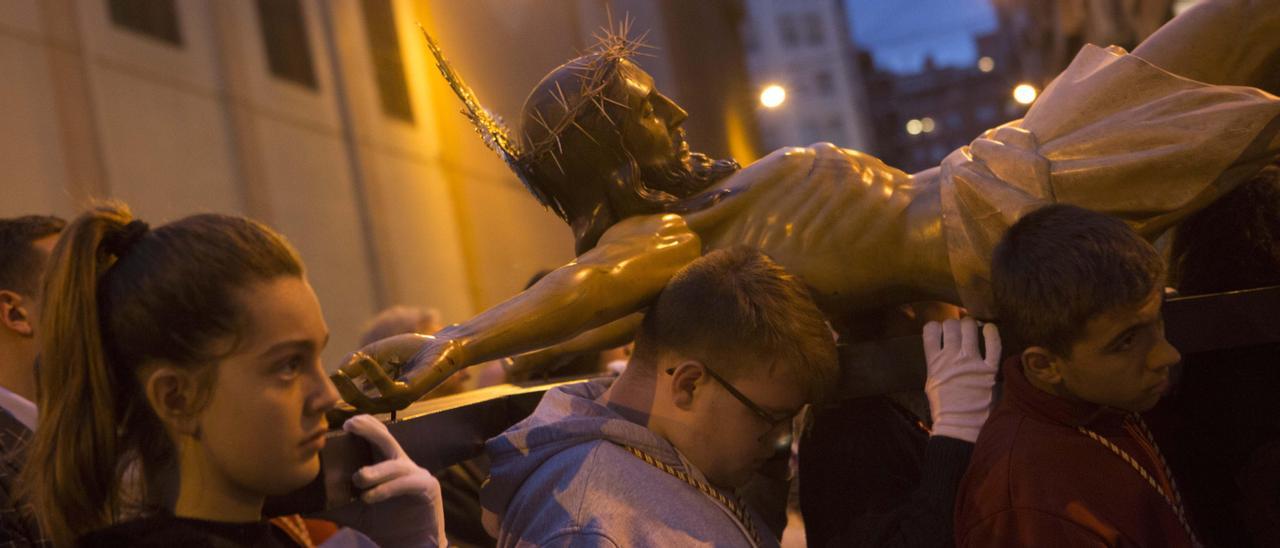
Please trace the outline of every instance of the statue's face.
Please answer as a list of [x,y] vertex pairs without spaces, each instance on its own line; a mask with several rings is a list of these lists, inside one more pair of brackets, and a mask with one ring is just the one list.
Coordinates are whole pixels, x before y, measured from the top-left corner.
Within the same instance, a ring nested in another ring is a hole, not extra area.
[[619,123],[624,146],[643,170],[667,170],[673,165],[681,165],[688,169],[690,153],[681,125],[688,115],[680,106],[657,90],[652,77],[630,61],[621,60],[618,69],[618,77],[624,100],[628,108]]
[[738,169],[733,160],[715,160],[690,150],[681,126],[689,114],[657,90],[652,77],[627,59],[602,60],[589,53],[550,72],[531,93],[523,109],[522,138],[533,160],[532,177],[557,206],[570,210],[561,217],[595,218],[604,214],[620,219],[633,215],[654,212],[706,188],[711,183]]

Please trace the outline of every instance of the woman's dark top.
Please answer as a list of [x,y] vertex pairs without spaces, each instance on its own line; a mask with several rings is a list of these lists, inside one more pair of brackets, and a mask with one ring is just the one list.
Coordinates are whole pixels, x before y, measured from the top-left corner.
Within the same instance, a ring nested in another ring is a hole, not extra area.
[[157,547],[206,548],[238,548],[242,547],[265,548],[296,548],[297,544],[282,530],[265,521],[242,523],[217,522],[177,517],[170,515],[160,515],[125,522],[92,532],[80,538],[77,544],[82,547],[120,547],[124,546],[144,548]]

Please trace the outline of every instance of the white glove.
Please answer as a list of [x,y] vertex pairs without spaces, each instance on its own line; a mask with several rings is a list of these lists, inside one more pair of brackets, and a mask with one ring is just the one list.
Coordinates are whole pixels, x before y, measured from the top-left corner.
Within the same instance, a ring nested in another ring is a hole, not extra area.
[[947,320],[943,323],[929,322],[924,326],[922,336],[928,376],[925,387],[929,402],[933,421],[933,435],[939,435],[974,443],[989,414],[995,375],[1001,355],[1001,345],[996,325],[988,323],[983,326],[986,357],[981,356],[978,348],[977,323],[974,319],[967,317],[961,320]]
[[388,546],[446,546],[441,488],[437,479],[410,459],[383,423],[368,415],[357,415],[343,423],[343,430],[366,440],[378,450],[387,460],[358,469],[352,479],[356,488],[365,489],[360,498],[369,508],[373,523],[358,528],[381,545]]

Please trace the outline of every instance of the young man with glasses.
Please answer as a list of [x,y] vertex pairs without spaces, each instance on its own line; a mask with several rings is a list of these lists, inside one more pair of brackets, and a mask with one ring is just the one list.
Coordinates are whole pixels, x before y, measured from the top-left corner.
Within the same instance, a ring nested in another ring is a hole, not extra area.
[[502,546],[683,546],[687,545],[776,546],[778,537],[734,493],[780,450],[789,450],[793,418],[809,403],[820,401],[839,376],[833,335],[803,284],[756,250],[737,248],[713,252],[692,263],[673,278],[647,312],[628,369],[616,380],[573,385],[549,391],[533,415],[487,443],[492,475],[482,492],[486,526]]
[[[735,494],[772,456],[789,450],[794,419],[806,405],[820,403],[839,380],[836,353],[832,332],[803,284],[757,250],[734,248],[714,251],[694,261],[671,280],[646,313],[628,369],[617,380],[571,385],[548,392],[533,415],[487,443],[492,475],[482,492],[485,524],[501,546],[777,546],[779,531],[772,531]],[[958,324],[943,329],[935,324],[929,375],[945,385],[980,385],[982,419],[989,400],[995,365],[977,357],[974,325],[962,334]],[[991,329],[987,345],[999,345]]]

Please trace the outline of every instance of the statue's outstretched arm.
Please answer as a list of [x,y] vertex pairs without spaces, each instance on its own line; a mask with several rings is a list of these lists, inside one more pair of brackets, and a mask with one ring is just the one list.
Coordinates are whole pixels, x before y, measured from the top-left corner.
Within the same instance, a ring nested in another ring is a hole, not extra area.
[[1164,25],[1135,49],[1132,53],[1161,68],[1180,76],[1211,84],[1261,87],[1275,94],[1280,80],[1280,0],[1204,0]]
[[564,358],[586,353],[603,351],[625,345],[633,339],[643,320],[644,313],[637,312],[584,332],[566,341],[532,352],[515,357],[511,366],[507,371],[507,382],[516,382],[526,380],[541,373],[548,367]]
[[[403,335],[374,343],[349,356],[332,378],[345,399],[363,412],[383,412],[405,407],[463,367],[542,348],[571,338],[584,331],[632,314],[650,303],[672,275],[701,255],[701,242],[680,216],[668,214],[626,219],[608,230],[595,248],[549,274],[532,287],[465,322],[447,327],[433,336]],[[353,380],[363,375],[374,384],[381,396],[373,399],[359,390]],[[406,381],[395,380],[392,376],[400,363],[410,376]]]

